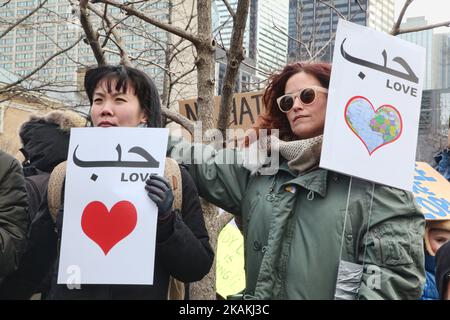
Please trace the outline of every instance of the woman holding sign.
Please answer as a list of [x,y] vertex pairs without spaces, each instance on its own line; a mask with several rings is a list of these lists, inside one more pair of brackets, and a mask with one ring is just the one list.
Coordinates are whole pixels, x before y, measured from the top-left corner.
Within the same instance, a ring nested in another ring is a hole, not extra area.
[[[249,144],[248,151],[258,144],[272,143],[270,156],[273,162],[275,152],[279,152],[280,162],[277,170],[267,172],[267,166],[244,163],[246,150],[223,149],[218,151],[208,146],[193,145],[183,142],[173,146],[171,154],[187,163],[201,196],[242,219],[245,245],[246,284],[243,299],[420,299],[424,276],[424,260],[422,243],[424,220],[410,193],[353,178],[340,174],[319,168],[331,65],[323,63],[309,64],[295,63],[286,66],[281,72],[272,76],[263,98],[266,109],[254,126],[260,141]],[[274,136],[264,142],[264,131],[274,134],[275,129],[279,130],[279,139]]]
[[[153,175],[146,181],[145,188],[149,197],[148,201],[152,201],[156,204],[158,211],[154,275],[153,285],[88,285],[74,286],[58,285],[55,272],[50,296],[51,299],[167,299],[169,290],[169,281],[174,278],[185,283],[197,281],[203,278],[209,271],[213,262],[214,254],[209,244],[209,238],[204,222],[203,215],[196,188],[185,168],[181,167],[182,204],[180,211],[173,209],[174,198],[175,194],[166,178],[158,175]],[[162,127],[161,110],[158,92],[152,80],[142,71],[127,66],[101,66],[87,71],[84,82],[87,95],[91,104],[91,118],[94,127]],[[60,208],[56,221],[59,237],[61,236],[63,213],[63,208]],[[184,285],[181,289],[181,298],[184,293]]]

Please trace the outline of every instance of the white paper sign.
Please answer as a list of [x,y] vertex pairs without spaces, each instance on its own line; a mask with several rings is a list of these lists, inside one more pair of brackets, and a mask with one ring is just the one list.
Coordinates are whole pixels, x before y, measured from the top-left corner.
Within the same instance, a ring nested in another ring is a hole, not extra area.
[[329,91],[323,143],[320,166],[327,169],[358,177],[378,183],[411,191],[413,183],[415,159],[425,60],[425,49],[401,39],[342,20],[338,24],[335,44],[332,73]]
[[65,187],[64,215],[58,280],[58,284],[152,284],[153,280],[156,237],[157,207],[149,198],[144,188],[146,180],[151,173],[164,174],[165,157],[169,130],[152,128],[78,128],[71,131]]

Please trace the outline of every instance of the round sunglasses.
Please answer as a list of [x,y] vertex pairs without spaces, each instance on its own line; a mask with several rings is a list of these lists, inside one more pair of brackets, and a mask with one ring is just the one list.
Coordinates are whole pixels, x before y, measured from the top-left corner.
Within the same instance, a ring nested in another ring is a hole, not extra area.
[[302,89],[294,93],[284,95],[276,99],[277,103],[280,110],[285,113],[289,112],[292,108],[294,104],[295,98],[298,97],[303,105],[309,105],[313,103],[316,99],[317,93],[316,91],[327,93],[328,91],[327,89],[322,87],[316,86],[311,86]]

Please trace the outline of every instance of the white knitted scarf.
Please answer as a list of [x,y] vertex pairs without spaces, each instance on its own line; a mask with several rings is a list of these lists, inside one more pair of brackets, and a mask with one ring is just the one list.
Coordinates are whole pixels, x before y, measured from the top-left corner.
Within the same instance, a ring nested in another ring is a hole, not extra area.
[[[323,137],[322,135],[313,138],[291,141],[283,141],[274,136],[267,137],[265,141],[254,141],[249,147],[250,151],[247,153],[251,156],[244,166],[254,174],[260,171],[263,166],[267,164],[268,158],[267,151],[277,152],[288,161],[288,167],[292,170],[298,173],[305,173],[318,167],[319,163]],[[261,146],[265,146],[265,148],[261,148]]]

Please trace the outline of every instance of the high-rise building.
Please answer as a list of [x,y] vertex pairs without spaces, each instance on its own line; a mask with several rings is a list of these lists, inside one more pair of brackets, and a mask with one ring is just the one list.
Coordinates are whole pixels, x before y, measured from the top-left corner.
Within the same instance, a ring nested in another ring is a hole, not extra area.
[[[266,78],[268,74],[280,69],[286,64],[287,57],[288,31],[288,24],[289,0],[251,0],[244,39],[244,47],[246,51],[246,56],[255,63],[255,76],[261,78]],[[217,39],[225,48],[229,48],[233,23],[233,21],[223,1],[215,0],[216,16],[219,21],[213,22],[213,27],[217,32]],[[237,0],[228,1],[235,10],[237,6]]]
[[341,16],[349,21],[381,31],[389,32],[394,23],[394,0],[336,0],[332,1],[334,7],[325,4],[316,0],[289,0],[289,61],[309,60],[332,61],[334,38],[338,21]]
[[433,88],[438,89],[450,88],[450,33],[440,33],[433,35],[433,59],[432,82]]
[[[433,65],[437,63],[436,58],[433,54],[433,30],[430,29],[417,32],[407,33],[398,35],[398,37],[405,40],[416,44],[425,48],[426,50],[425,78],[423,89],[425,90],[434,88],[434,82],[432,75],[433,69]],[[427,20],[423,17],[415,17],[407,18],[407,20],[401,24],[400,29],[407,29],[425,26],[428,24]]]
[[[217,42],[216,54],[215,55],[216,63],[215,70],[216,86],[215,90],[217,95],[222,95],[222,88],[227,62],[227,56],[224,49],[229,49],[232,34],[233,20],[228,10],[222,1],[214,0],[212,3],[212,25],[213,33]],[[255,84],[259,83],[256,74],[255,61],[246,56],[243,64],[240,65],[239,72],[235,85],[235,92],[242,92],[251,91],[258,87]],[[248,16],[247,18],[246,29],[244,33],[243,42],[243,46],[246,53],[249,51],[249,29]],[[237,0],[230,0],[229,2],[234,11],[237,9]]]
[[[70,5],[68,0],[48,0],[43,8],[16,27],[6,35],[0,39],[0,67],[19,75],[26,75],[44,62],[57,52],[75,43],[84,33],[80,25],[77,1],[72,1],[74,6]],[[165,70],[160,67],[165,65],[165,45],[169,36],[168,33],[136,18],[120,16],[123,20],[117,28],[121,34],[128,55],[138,58],[132,62],[137,67],[143,70],[152,77],[161,94]],[[37,73],[35,77],[45,83],[51,83],[55,85],[52,92],[64,92],[57,97],[64,98],[65,102],[77,103],[77,95],[69,92],[77,90],[77,75],[80,68],[96,64],[96,60],[90,47],[86,42],[81,41],[70,50],[56,57]],[[0,7],[0,34],[9,26],[5,21],[17,20],[34,10],[42,1],[38,0],[11,0]],[[136,8],[163,22],[168,22],[169,16],[169,1],[154,1],[135,4]],[[114,64],[120,62],[119,51],[113,40],[106,41],[103,35],[100,39],[101,44],[107,42],[105,56],[108,63]],[[183,73],[183,64],[189,70],[194,64],[194,57],[190,50],[184,50],[183,63],[177,65],[177,71]],[[189,17],[174,12],[172,24],[184,28],[185,22]],[[190,12],[190,8],[193,0],[176,1],[178,10],[185,5],[189,9],[182,12]],[[184,94],[180,87],[173,91],[183,98],[195,95],[196,91]],[[120,9],[109,6],[107,13],[117,17],[121,13]],[[98,22],[99,18],[91,11],[90,17],[94,23]],[[183,83],[192,83],[195,89],[195,81],[190,80]],[[100,24],[94,24],[97,29]]]

